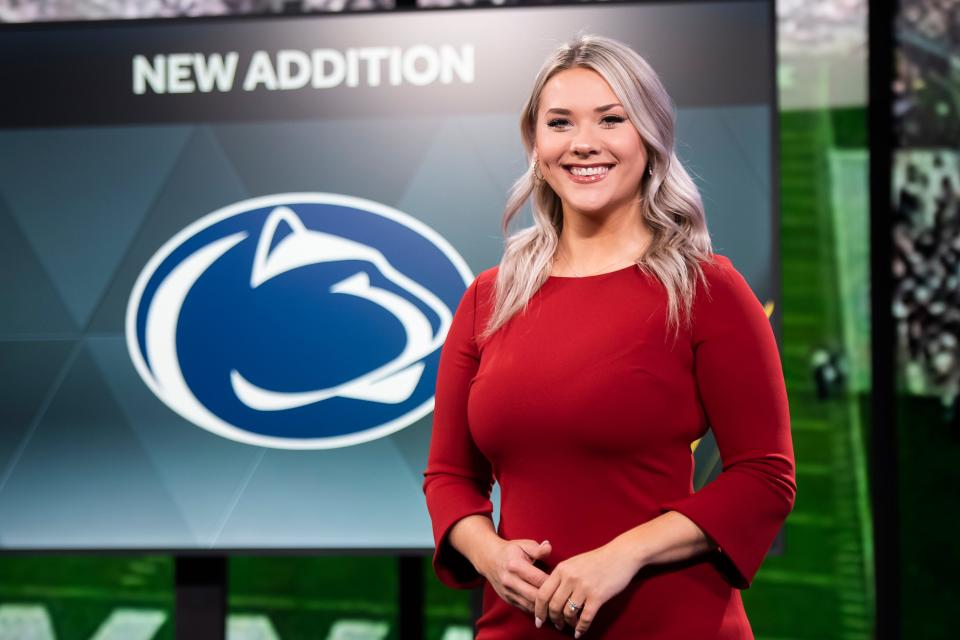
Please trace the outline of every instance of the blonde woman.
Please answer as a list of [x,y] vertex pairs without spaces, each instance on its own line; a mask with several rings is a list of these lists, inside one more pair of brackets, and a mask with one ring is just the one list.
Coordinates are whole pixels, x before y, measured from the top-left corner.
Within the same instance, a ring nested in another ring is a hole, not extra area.
[[[423,485],[436,539],[434,570],[446,585],[462,588],[484,585],[483,612],[477,623],[477,639],[488,640],[582,636],[610,639],[740,639],[753,637],[739,591],[748,587],[795,500],[796,488],[787,399],[778,351],[766,314],[747,283],[727,258],[713,253],[698,190],[675,155],[673,105],[654,71],[634,50],[612,39],[586,34],[557,49],[541,68],[519,122],[530,165],[512,189],[503,220],[504,232],[527,198],[533,197],[534,225],[509,236],[501,264],[478,275],[461,300],[440,358],[431,446]],[[704,435],[712,427],[725,466],[720,476],[694,494],[691,443]],[[499,528],[494,530],[489,494],[495,478],[502,488]]]

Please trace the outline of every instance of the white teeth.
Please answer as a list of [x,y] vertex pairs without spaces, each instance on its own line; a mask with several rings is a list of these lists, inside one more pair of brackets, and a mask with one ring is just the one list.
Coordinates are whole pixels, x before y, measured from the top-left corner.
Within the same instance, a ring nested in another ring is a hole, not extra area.
[[608,172],[609,168],[608,166],[598,166],[596,167],[571,167],[571,171],[574,175],[583,176],[596,175]]

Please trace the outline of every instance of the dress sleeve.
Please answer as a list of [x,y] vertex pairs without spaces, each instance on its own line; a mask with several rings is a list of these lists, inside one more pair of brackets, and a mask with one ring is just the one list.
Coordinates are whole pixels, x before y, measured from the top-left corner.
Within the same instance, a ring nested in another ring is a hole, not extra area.
[[746,281],[725,256],[718,256],[715,264],[704,264],[704,272],[710,286],[706,297],[701,286],[697,291],[693,317],[693,339],[695,379],[707,420],[715,436],[723,464],[722,473],[695,494],[661,504],[661,512],[672,510],[682,513],[699,526],[719,547],[718,556],[721,567],[733,587],[748,589],[781,526],[793,507],[796,493],[795,466],[787,396],[777,344],[764,309]]
[[448,542],[449,531],[458,520],[473,514],[492,515],[493,506],[490,497],[493,484],[491,464],[478,449],[468,428],[467,405],[470,384],[478,369],[479,355],[475,337],[475,325],[478,283],[476,279],[468,288],[460,302],[441,352],[436,389],[431,440],[423,485],[435,541],[433,567],[440,581],[453,588],[472,588],[482,584],[483,579],[468,560]]

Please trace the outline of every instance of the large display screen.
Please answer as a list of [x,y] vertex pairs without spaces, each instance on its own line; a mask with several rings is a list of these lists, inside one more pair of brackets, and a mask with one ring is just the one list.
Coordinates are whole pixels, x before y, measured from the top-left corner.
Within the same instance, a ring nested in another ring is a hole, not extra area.
[[[0,410],[0,550],[423,550],[434,544],[422,490],[440,348],[460,297],[476,273],[498,263],[503,246],[499,223],[509,187],[526,168],[517,121],[538,69],[550,51],[582,31],[628,42],[656,68],[677,108],[677,153],[701,189],[716,252],[729,256],[765,304],[778,299],[774,156],[775,104],[772,2],[740,1],[411,11],[314,16],[7,26],[0,37]],[[699,486],[718,468],[717,450],[708,436],[697,449]]]

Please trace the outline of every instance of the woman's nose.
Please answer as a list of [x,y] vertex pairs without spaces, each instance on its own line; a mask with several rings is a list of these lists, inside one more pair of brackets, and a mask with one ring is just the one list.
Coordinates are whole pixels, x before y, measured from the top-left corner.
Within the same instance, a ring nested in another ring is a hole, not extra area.
[[598,153],[598,149],[589,141],[581,139],[572,143],[571,148],[571,152],[579,156],[589,156],[587,155]]

